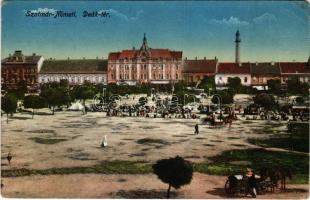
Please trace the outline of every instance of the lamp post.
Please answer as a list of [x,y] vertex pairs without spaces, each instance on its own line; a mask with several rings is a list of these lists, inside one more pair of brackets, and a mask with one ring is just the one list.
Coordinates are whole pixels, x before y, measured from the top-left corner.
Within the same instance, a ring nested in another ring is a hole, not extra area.
[[210,100],[209,101],[209,110],[208,110],[210,113],[210,105],[211,101],[210,103],[211,99],[211,95],[210,90],[211,92],[212,88],[208,88]]

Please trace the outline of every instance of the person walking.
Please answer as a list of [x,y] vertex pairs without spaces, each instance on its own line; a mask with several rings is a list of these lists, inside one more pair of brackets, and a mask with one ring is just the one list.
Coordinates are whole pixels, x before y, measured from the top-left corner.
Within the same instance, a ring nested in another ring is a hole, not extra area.
[[199,132],[199,128],[197,123],[195,126],[195,134],[199,135],[198,134]]

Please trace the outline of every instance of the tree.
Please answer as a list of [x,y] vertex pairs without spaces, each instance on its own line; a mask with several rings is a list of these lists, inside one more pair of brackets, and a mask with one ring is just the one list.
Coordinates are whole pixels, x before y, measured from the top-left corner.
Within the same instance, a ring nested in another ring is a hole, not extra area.
[[32,115],[32,119],[34,117],[35,109],[43,108],[45,106],[44,104],[44,100],[41,96],[33,95],[27,95],[29,96],[25,96],[23,103],[23,104],[25,108],[29,108],[33,109]]
[[274,96],[270,94],[268,94],[262,93],[264,94],[259,94],[253,97],[254,103],[260,106],[265,108],[266,110],[270,110],[274,109],[277,104],[276,103]]
[[309,85],[307,83],[303,83],[298,80],[298,78],[294,78],[287,81],[287,91],[291,94],[299,94],[303,96],[308,96],[309,94]]
[[[234,96],[231,92],[225,91],[224,91],[220,93],[219,94],[221,101],[222,104],[230,104],[234,102],[233,98]],[[221,102],[218,102],[218,98],[214,96],[213,96],[211,100],[213,102],[211,103],[218,104]]]
[[214,76],[210,76],[212,77],[204,77],[204,78],[198,86],[200,88],[204,89],[205,92],[209,92],[209,89],[215,90],[215,81]]
[[171,186],[175,188],[175,189],[179,189],[182,186],[191,182],[193,174],[193,168],[191,163],[178,156],[175,156],[177,157],[167,159],[163,159],[156,162],[152,167],[154,172],[158,177],[161,181],[168,184],[167,197],[168,199],[170,196],[170,192]]
[[[82,100],[82,102],[85,109],[85,103],[86,99],[90,99],[94,97],[95,95],[95,93],[89,86],[85,85],[81,85],[83,86],[78,86],[73,90],[75,91],[74,94],[75,98],[78,99]],[[86,109],[85,110],[86,112]],[[84,114],[84,111],[83,112]]]
[[43,90],[41,90],[40,96],[44,98],[44,100],[48,105],[48,107],[52,109],[52,113],[54,116],[55,107],[58,106],[62,105],[62,103],[63,93],[57,89],[55,88],[50,87]]
[[270,92],[277,95],[281,94],[281,84],[280,80],[276,80],[270,79],[272,80],[267,80],[267,85]]
[[233,91],[235,93],[241,92],[240,91],[242,87],[241,83],[241,79],[238,77],[229,77],[228,80],[227,85],[229,90]]
[[8,122],[8,115],[14,113],[16,111],[17,107],[17,99],[14,95],[10,94],[8,94],[4,96],[1,101],[1,108],[7,115],[7,124]]

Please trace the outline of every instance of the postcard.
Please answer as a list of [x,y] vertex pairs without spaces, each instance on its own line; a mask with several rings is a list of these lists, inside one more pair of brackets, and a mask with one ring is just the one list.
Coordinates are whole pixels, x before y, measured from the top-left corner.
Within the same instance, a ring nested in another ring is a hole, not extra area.
[[5,198],[98,198],[159,199],[163,198],[182,199],[210,199],[251,198],[274,199],[305,199],[309,197],[309,93],[310,79],[309,2],[304,1],[60,1],[11,0],[2,2],[1,14],[1,195]]

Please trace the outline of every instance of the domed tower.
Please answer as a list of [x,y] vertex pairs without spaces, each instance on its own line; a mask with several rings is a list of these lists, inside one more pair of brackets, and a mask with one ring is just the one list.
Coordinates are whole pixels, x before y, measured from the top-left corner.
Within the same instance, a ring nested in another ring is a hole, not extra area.
[[238,29],[236,33],[235,46],[235,61],[236,63],[240,63],[240,42],[241,42],[239,30]]

